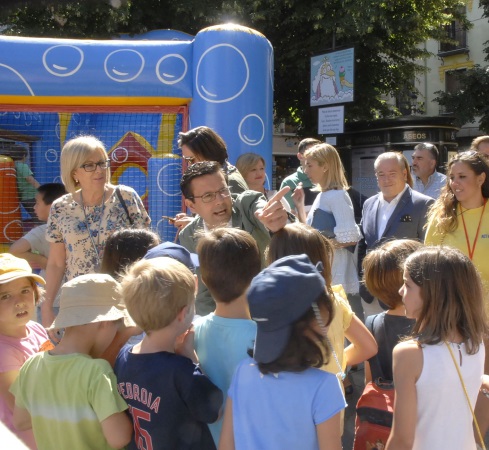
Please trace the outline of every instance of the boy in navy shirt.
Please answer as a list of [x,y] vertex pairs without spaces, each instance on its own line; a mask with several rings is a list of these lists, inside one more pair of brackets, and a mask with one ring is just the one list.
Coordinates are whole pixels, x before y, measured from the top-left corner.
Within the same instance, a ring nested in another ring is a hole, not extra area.
[[147,334],[141,342],[133,346],[126,346],[120,351],[115,364],[119,392],[128,403],[134,426],[134,436],[127,449],[138,449],[163,448],[185,450],[200,450],[215,449],[215,445],[207,425],[218,420],[223,399],[222,393],[199,369],[197,356],[194,350],[192,322],[195,309],[195,278],[188,268],[172,258],[160,257],[135,263],[122,280],[122,295],[129,313],[137,324]]

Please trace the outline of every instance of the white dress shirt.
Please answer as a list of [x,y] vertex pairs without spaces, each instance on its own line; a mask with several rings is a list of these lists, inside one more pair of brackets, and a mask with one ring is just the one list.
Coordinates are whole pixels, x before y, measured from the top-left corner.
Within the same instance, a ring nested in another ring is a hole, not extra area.
[[376,237],[380,240],[384,232],[387,224],[399,201],[402,196],[408,187],[407,183],[403,190],[395,197],[389,202],[385,200],[382,193],[380,194],[379,199],[379,206],[377,214],[378,236]]

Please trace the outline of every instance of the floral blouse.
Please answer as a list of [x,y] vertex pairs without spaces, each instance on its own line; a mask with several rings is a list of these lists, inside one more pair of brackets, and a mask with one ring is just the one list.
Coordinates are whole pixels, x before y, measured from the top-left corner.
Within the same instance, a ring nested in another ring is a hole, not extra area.
[[[72,194],[67,194],[56,200],[52,204],[46,230],[46,238],[49,242],[58,243],[64,243],[66,252],[66,266],[65,275],[67,281],[84,274],[97,272],[98,262],[102,260],[104,247],[107,239],[116,229],[129,228],[148,228],[151,221],[140,198],[134,189],[120,184],[118,187],[133,221],[132,227],[126,212],[114,190],[112,195],[106,199],[104,205],[85,206],[85,214],[82,206],[74,200]],[[100,254],[98,258],[93,244]]]

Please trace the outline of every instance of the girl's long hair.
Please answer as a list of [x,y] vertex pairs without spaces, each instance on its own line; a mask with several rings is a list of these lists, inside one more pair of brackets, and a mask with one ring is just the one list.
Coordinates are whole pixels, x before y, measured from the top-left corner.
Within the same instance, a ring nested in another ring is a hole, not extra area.
[[[311,325],[316,319],[312,306],[306,313],[293,324],[290,336],[287,344],[281,355],[276,359],[269,363],[257,363],[259,370],[262,374],[277,373],[284,371],[291,372],[302,372],[312,367],[319,368],[328,362],[330,354],[329,347],[324,344],[322,335],[312,330]],[[315,301],[318,306],[324,308],[329,316],[325,326],[329,326],[334,316],[333,304],[331,298],[324,289]],[[253,357],[253,349],[248,349],[249,356]]]
[[434,345],[444,341],[448,341],[455,331],[460,334],[466,347],[467,353],[476,354],[487,330],[486,319],[484,307],[484,296],[480,277],[472,262],[458,250],[450,247],[440,247],[424,247],[412,254],[405,262],[405,270],[414,283],[421,288],[422,308],[413,330],[413,335],[417,337],[419,344]]
[[334,294],[331,287],[332,283],[332,262],[334,253],[334,249],[330,241],[317,230],[305,224],[298,222],[286,225],[286,226],[273,234],[271,241],[266,251],[266,255],[267,265],[285,256],[298,255],[305,253],[314,265],[322,263],[323,269],[322,274],[325,280],[328,293],[333,298]]

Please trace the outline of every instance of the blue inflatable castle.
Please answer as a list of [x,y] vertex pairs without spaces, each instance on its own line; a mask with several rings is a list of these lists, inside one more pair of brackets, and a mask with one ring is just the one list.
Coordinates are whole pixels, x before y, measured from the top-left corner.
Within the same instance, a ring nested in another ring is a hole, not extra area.
[[[155,31],[139,36],[104,41],[25,38],[0,36],[0,155],[13,144],[25,146],[28,151],[28,161],[36,179],[41,183],[60,181],[59,172],[60,151],[65,141],[81,134],[93,134],[105,143],[111,162],[112,182],[133,186],[145,202],[153,224],[163,240],[172,240],[175,235],[175,228],[161,219],[162,215],[172,216],[183,210],[179,185],[182,169],[182,159],[177,143],[178,133],[202,125],[210,126],[221,135],[227,144],[230,162],[234,163],[240,154],[253,151],[263,156],[268,168],[272,168],[273,49],[268,40],[257,31],[237,25],[218,25],[201,30],[195,37],[169,30]],[[22,230],[20,205],[8,177],[12,175],[10,158],[0,156],[0,245],[18,238]]]

